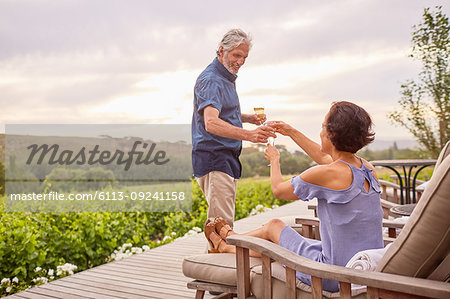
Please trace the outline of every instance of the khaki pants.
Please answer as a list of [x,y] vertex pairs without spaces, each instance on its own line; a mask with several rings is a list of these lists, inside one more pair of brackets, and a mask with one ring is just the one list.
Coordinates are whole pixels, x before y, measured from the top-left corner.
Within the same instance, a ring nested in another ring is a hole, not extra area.
[[209,205],[207,217],[212,218],[220,216],[227,221],[231,228],[233,228],[235,211],[236,191],[238,180],[227,174],[219,171],[213,171],[201,177],[196,179],[200,186],[200,187],[206,198]]

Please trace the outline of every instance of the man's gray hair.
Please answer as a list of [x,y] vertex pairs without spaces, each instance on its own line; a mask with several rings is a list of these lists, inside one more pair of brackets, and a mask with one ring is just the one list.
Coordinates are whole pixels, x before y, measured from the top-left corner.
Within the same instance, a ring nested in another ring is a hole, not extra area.
[[219,55],[219,51],[220,47],[223,47],[223,50],[226,52],[230,51],[237,47],[241,44],[247,44],[251,50],[252,45],[252,39],[251,35],[244,32],[243,30],[239,29],[231,29],[224,35],[220,43],[219,42],[219,47],[216,52],[218,57]]

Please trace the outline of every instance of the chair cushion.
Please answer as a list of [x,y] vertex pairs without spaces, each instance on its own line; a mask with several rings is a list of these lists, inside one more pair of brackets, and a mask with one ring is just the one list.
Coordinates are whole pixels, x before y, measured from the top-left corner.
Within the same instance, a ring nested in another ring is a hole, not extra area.
[[427,278],[439,264],[447,255],[450,250],[450,206],[450,176],[449,172],[450,164],[450,156],[447,156],[437,170],[433,175],[416,207],[398,237],[389,248],[377,267],[377,271],[422,278]]
[[[272,297],[277,298],[287,298],[286,287],[285,282],[286,280],[285,269],[279,262],[273,262],[272,265],[272,292],[277,295]],[[262,272],[262,266],[255,266],[251,271],[251,290],[256,298],[263,298],[264,287],[263,283]],[[312,290],[310,286],[302,282],[298,279],[296,279],[297,295],[297,299],[312,298],[311,290]],[[363,289],[352,290],[352,298],[366,298],[366,288],[361,288]],[[340,296],[339,292],[332,293],[327,291],[322,291],[323,297],[328,298],[339,298]]]
[[[236,286],[236,254],[221,253],[216,254],[204,254],[187,257],[183,261],[182,266],[183,274],[188,277],[202,281],[218,283],[227,285]],[[250,257],[250,268],[261,264],[261,259]]]

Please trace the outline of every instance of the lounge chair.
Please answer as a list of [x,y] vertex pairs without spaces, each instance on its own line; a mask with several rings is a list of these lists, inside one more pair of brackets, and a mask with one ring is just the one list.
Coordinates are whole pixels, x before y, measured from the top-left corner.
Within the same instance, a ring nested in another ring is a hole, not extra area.
[[[261,239],[237,235],[231,236],[227,239],[227,243],[237,246],[238,275],[237,288],[239,298],[247,298],[250,294],[250,287],[253,294],[258,298],[268,298],[271,294],[275,298],[320,298],[322,295],[326,297],[361,298],[365,297],[374,298],[387,298],[415,297],[450,298],[450,286],[447,282],[450,274],[450,219],[449,215],[450,211],[450,157],[447,157],[435,172],[420,201],[398,237],[387,250],[375,272],[362,271],[315,262],[295,254],[275,244]],[[274,260],[271,269],[264,261],[262,267],[254,267],[250,277],[250,270],[245,266],[249,248],[263,253],[263,260]],[[340,281],[340,293],[322,292],[322,278]],[[312,275],[312,287],[308,286],[295,279],[295,270]],[[350,283],[367,286],[366,289],[351,290]],[[280,264],[287,265],[285,270]]]
[[[234,235],[227,238],[227,243],[238,247],[236,256],[228,254],[203,255],[185,259],[183,263],[183,273],[197,280],[188,283],[188,287],[197,289],[196,298],[202,298],[205,290],[221,291],[227,293],[238,293],[238,298],[319,298],[323,297],[332,298],[394,298],[415,297],[450,298],[450,287],[448,283],[450,268],[450,216],[450,172],[450,157],[447,157],[434,173],[418,204],[400,234],[385,253],[375,272],[363,271],[315,262],[291,252],[271,242],[257,238],[239,235]],[[322,291],[322,279],[339,280],[341,291],[334,293]],[[312,286],[305,285],[295,277],[295,270],[312,275]],[[249,248],[264,254],[261,259],[249,258],[248,253]],[[366,288],[352,289],[351,284],[367,286]],[[305,234],[313,231],[304,227]]]

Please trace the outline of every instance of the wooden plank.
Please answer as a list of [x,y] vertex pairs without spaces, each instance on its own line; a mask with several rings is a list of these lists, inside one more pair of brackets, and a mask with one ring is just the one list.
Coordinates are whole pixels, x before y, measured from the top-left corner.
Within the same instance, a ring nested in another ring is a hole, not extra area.
[[143,262],[139,263],[135,262],[117,263],[109,269],[113,269],[121,267],[133,267],[136,269],[148,269],[157,268],[153,266],[157,266],[159,269],[160,267],[161,266],[167,266],[166,269],[170,269],[170,271],[178,270],[181,269],[182,265],[182,261],[176,262],[172,262],[166,263],[165,261],[161,261],[158,265],[157,261],[160,259],[156,258],[156,260],[152,262]]
[[86,298],[90,298],[107,299],[108,297],[109,296],[104,296],[100,294],[99,294],[95,298],[92,294],[92,293],[84,291],[85,290],[74,289],[62,286],[60,286],[56,284],[45,284],[40,286],[39,287],[39,293],[42,294],[45,292],[50,292],[58,294],[61,294],[59,298],[63,298],[67,295],[72,295]]
[[137,269],[145,267],[152,268],[165,269],[169,269],[173,271],[176,270],[180,270],[181,268],[181,262],[177,263],[162,263],[157,261],[159,260],[148,260],[150,261],[140,262],[130,262],[122,263],[118,264],[118,266],[122,264],[125,265],[133,266],[137,267]]
[[206,253],[206,245],[205,243],[205,247],[195,251],[186,251],[180,252],[180,248],[182,248],[183,244],[182,246],[181,243],[179,248],[177,248],[167,249],[166,251],[162,251],[152,252],[153,253],[142,255],[144,254],[139,254],[133,255],[127,258],[128,259],[134,259],[145,258],[148,256],[165,256],[175,258],[182,258],[188,256],[199,254]]
[[127,268],[134,268],[137,272],[146,271],[151,271],[157,269],[161,271],[170,272],[174,272],[181,271],[182,267],[182,262],[181,262],[177,264],[167,264],[163,263],[158,265],[155,261],[155,263],[143,263],[139,264],[131,263],[124,263],[118,264],[113,267],[107,269],[114,271],[114,269]]
[[339,286],[340,296],[342,299],[351,299],[351,284],[346,282],[339,282]]
[[[135,258],[129,257],[122,260],[117,263],[119,263],[129,261],[141,262],[144,261],[153,260],[157,258],[161,260],[173,262],[175,261],[178,262],[182,261],[185,257],[181,256],[178,252],[177,256],[175,253],[173,254],[168,255],[161,252],[156,254],[148,255],[140,257],[138,256]],[[188,254],[186,257],[191,256],[196,254]]]
[[389,227],[388,230],[388,236],[391,238],[396,238],[396,229],[391,227]]
[[272,297],[272,279],[271,258],[265,255],[262,255],[262,271],[264,290],[264,298],[267,299],[271,299]]
[[294,269],[287,267],[286,268],[286,280],[287,294],[287,298],[290,299],[296,299],[296,272]]
[[40,295],[44,295],[57,298],[72,299],[95,298],[93,296],[89,295],[90,296],[73,294],[69,291],[70,292],[65,292],[57,291],[51,288],[50,289],[48,284],[45,284],[40,286],[36,289],[36,293],[38,291]]
[[134,292],[133,285],[123,286],[119,286],[115,284],[110,284],[98,283],[80,280],[73,280],[71,281],[55,281],[55,284],[63,287],[80,290],[79,289],[91,292],[93,297],[98,298],[98,296],[104,296],[118,298],[137,299],[141,299],[148,298],[153,293],[147,292],[144,294],[137,294]]
[[367,290],[367,299],[377,299],[381,298],[379,296],[379,290],[378,288],[370,287],[368,285]]
[[[111,273],[110,271],[96,270],[95,273],[102,273],[106,275],[111,278],[115,277],[116,279],[127,278],[131,278],[137,280],[147,281],[152,282],[152,277],[147,275],[145,276],[137,274],[129,273],[125,273],[119,272]],[[168,279],[169,279],[174,276],[174,274],[170,274],[170,272],[166,272],[166,274],[162,276]],[[159,272],[155,272],[156,275]]]
[[[29,289],[27,290],[19,293],[15,296],[20,296],[21,298],[38,299],[43,299],[60,298],[64,298],[60,296],[62,295],[61,294],[57,297],[55,297],[47,295],[43,295],[39,293],[38,287],[34,287],[31,289]],[[9,299],[11,297],[7,296],[9,297],[4,297]],[[86,298],[84,297],[78,297],[81,298]]]
[[205,291],[201,290],[197,290],[196,292],[195,299],[203,299],[204,297]]
[[302,236],[306,237],[307,238],[312,238],[313,228],[311,225],[303,224],[302,225]]
[[[72,296],[74,298],[97,297],[97,292],[105,291],[104,296],[111,298],[116,295],[120,297],[123,288],[130,288],[133,295],[162,298],[193,298],[196,293],[185,286],[191,279],[183,275],[181,270],[183,258],[188,256],[205,253],[207,243],[202,233],[183,239],[179,239],[169,244],[154,248],[141,254],[134,255],[120,261],[102,265],[46,284],[44,288],[38,287],[30,289],[8,297],[8,299],[29,298],[66,298]],[[268,212],[236,221],[235,232],[244,232],[259,226],[271,219],[281,216],[291,215],[294,209],[296,214],[293,218],[300,216],[309,216],[304,202],[296,202]],[[79,292],[75,294],[63,293],[68,291]],[[208,294],[204,294],[206,299],[212,297]]]
[[237,276],[237,284],[238,298],[247,298],[250,294],[250,279],[249,256],[249,250],[245,248],[240,247],[236,247],[236,264],[237,266],[236,270]]
[[109,274],[102,278],[105,278],[110,281],[110,284],[118,284],[118,281],[128,285],[129,287],[136,288],[139,286],[146,286],[140,289],[147,290],[152,290],[156,292],[167,293],[173,293],[181,296],[186,294],[184,288],[177,287],[173,287],[167,284],[154,282],[150,279],[145,279],[142,277],[134,275],[131,278],[128,274],[121,277],[115,276]]
[[165,268],[161,268],[160,265],[156,266],[157,265],[145,266],[140,267],[134,264],[118,264],[113,267],[108,269],[104,268],[101,270],[112,271],[122,271],[122,272],[131,270],[134,273],[138,272],[139,273],[154,273],[155,271],[156,270],[162,273],[166,272],[167,273],[171,273],[180,272],[181,274],[182,265],[180,264]]
[[142,276],[138,276],[138,277],[130,275],[112,275],[111,272],[98,270],[93,271],[89,271],[89,273],[82,273],[85,275],[99,277],[124,281],[124,279],[126,279],[130,278],[130,279],[142,281],[146,282],[150,282],[152,281],[152,277],[159,278],[167,279],[167,280],[176,278],[176,280],[179,280],[185,283],[191,280],[191,278],[186,277],[180,273],[173,273],[173,275],[169,273],[166,273],[156,272],[151,275],[151,277],[146,276],[145,279],[141,279]]
[[[104,289],[117,289],[117,287],[123,288],[133,289],[133,294],[145,296],[149,296],[149,292],[155,296],[158,294],[164,295],[165,294],[173,294],[170,289],[163,288],[155,289],[153,285],[147,285],[139,283],[125,282],[117,281],[109,279],[103,278],[93,277],[84,277],[77,279],[80,284],[99,285],[99,288]],[[178,297],[188,298],[192,298],[194,293],[186,288],[186,284],[183,284],[183,288],[176,289],[185,294],[183,295],[178,294]]]
[[146,266],[150,266],[154,265],[161,266],[166,266],[175,267],[181,265],[183,260],[179,260],[175,261],[166,260],[159,256],[155,256],[151,259],[141,260],[123,260],[114,264],[124,264],[135,265],[142,266],[140,265]]
[[380,298],[387,299],[429,299],[429,297],[420,296],[402,293],[391,291],[387,290],[379,289],[379,294]]
[[22,297],[16,294],[11,295],[7,296],[8,299],[22,299],[26,297]]
[[195,280],[188,283],[187,286],[190,289],[198,289],[206,291],[213,291],[225,293],[235,293],[237,292],[237,288],[236,286],[232,286],[214,283],[205,282],[196,280]]
[[[196,248],[189,248],[189,244],[190,243],[186,244],[183,242],[176,244],[178,246],[166,246],[168,247],[163,246],[153,249],[144,253],[145,255],[149,255],[163,253],[168,253],[183,254],[185,251],[187,255],[198,252],[202,253],[206,248],[207,244],[206,240],[202,235],[202,239],[198,239],[196,242]],[[179,250],[180,246],[181,247],[186,249],[181,252]],[[164,248],[164,250],[157,250],[155,249],[160,249],[158,248]],[[137,255],[132,255],[135,256]]]
[[312,297],[313,299],[317,299],[322,298],[322,278],[313,276],[311,276]]
[[[177,277],[173,275],[173,272],[169,272],[169,275],[161,278],[153,276],[152,277],[153,272],[139,271],[140,273],[144,275],[148,278],[152,278],[150,279],[155,282],[159,282],[172,285],[174,284],[177,285],[185,284],[185,282],[184,281],[180,281]],[[135,274],[137,269],[133,269],[121,268],[116,267],[115,270],[116,273],[121,272],[119,273],[130,274]]]

